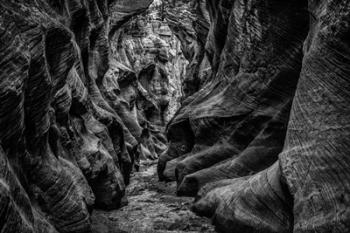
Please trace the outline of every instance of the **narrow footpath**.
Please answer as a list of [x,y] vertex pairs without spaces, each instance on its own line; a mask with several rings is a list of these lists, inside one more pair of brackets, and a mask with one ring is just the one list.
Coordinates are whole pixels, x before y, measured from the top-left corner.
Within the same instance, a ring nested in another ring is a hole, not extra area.
[[193,198],[175,196],[176,182],[167,183],[158,181],[156,167],[156,163],[151,164],[143,165],[139,172],[134,174],[127,189],[128,205],[120,209],[112,211],[105,211],[95,210],[92,216],[92,221],[94,229],[94,233],[199,233],[215,233],[214,227],[210,223],[209,219],[199,217],[190,211],[190,208]]

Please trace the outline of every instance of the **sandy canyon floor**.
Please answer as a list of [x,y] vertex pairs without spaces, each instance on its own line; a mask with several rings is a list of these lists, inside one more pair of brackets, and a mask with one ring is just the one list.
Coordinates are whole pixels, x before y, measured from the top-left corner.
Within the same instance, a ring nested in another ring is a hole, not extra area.
[[94,233],[186,233],[214,233],[215,231],[209,219],[199,217],[190,211],[190,208],[193,198],[183,197],[177,197],[175,193],[176,187],[176,182],[167,183],[158,181],[156,167],[156,163],[151,164],[143,164],[139,172],[134,173],[130,184],[127,188],[128,205],[120,209],[112,211],[107,211],[93,210],[92,219]]

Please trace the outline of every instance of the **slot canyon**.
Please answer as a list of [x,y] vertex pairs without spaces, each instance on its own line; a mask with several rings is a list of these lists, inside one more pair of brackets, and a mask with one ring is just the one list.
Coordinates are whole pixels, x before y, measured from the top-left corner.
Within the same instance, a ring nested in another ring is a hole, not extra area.
[[187,233],[350,233],[350,1],[343,0],[0,0],[0,233]]

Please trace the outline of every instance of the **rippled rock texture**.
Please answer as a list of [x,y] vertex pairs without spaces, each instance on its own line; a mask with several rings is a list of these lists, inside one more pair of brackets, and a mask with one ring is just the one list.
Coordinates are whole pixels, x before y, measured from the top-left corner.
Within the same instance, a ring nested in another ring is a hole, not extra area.
[[[167,143],[163,133],[166,125],[180,106],[181,99],[183,94],[181,85],[186,73],[187,61],[182,53],[181,44],[179,40],[169,27],[163,16],[164,11],[162,1],[156,0],[150,6],[148,10],[129,19],[129,21],[116,31],[111,38],[111,59],[117,79],[120,85],[120,103],[117,104],[119,114],[135,139],[140,138],[141,142],[138,151],[141,160],[148,159],[155,159],[166,150]],[[134,75],[129,75],[130,71]]]
[[138,76],[138,86],[141,96],[136,102],[145,119],[156,126],[164,127],[169,121],[179,107],[182,95],[182,89],[181,85],[186,74],[186,67],[188,62],[183,55],[180,41],[170,28],[164,16],[164,6],[160,0],[155,0],[145,12],[134,17],[118,31],[114,35],[111,41],[113,52],[113,58],[118,62],[134,70]]
[[[27,232],[72,233],[92,232],[90,213],[95,208],[107,210],[115,209],[125,204],[125,186],[129,183],[131,171],[138,169],[140,160],[156,159],[160,154],[157,169],[160,180],[177,181],[177,195],[197,197],[192,209],[200,215],[211,217],[218,232],[266,233],[309,232],[350,232],[350,117],[350,1],[344,0],[112,0],[0,0],[0,231],[8,233]],[[167,139],[162,134],[166,127]]]
[[[179,25],[189,19],[195,23],[186,25],[194,25],[198,22],[207,22],[205,16],[209,15],[208,30],[180,29],[184,51],[188,51],[188,44],[197,44],[201,35],[207,34],[201,48],[192,51],[201,51],[208,62],[211,73],[208,80],[194,87],[167,128],[167,134],[170,144],[167,152],[160,157],[158,165],[158,174],[161,180],[176,180],[178,184],[177,195],[198,196],[193,210],[199,214],[211,217],[219,232],[350,232],[350,212],[349,154],[350,74],[350,2],[345,0],[335,1],[266,0],[262,1],[246,0],[209,0],[204,2],[198,1],[172,1],[168,10],[170,20]],[[189,13],[180,19],[170,12],[185,7]],[[187,44],[189,36],[195,42]]]
[[163,17],[173,32],[180,40],[183,53],[189,63],[186,69],[186,74],[183,79],[182,84],[182,89],[184,97],[188,97],[197,91],[206,83],[210,80],[212,73],[212,67],[209,61],[209,53],[204,52],[207,41],[208,31],[209,33],[210,17],[207,8],[206,0],[184,1],[163,0],[163,7],[162,11]]
[[[90,213],[93,208],[116,209],[122,204],[125,190],[141,138],[134,131],[138,131],[125,122],[125,116],[120,114],[119,100],[121,87],[116,78],[111,77],[114,68],[110,63],[109,55],[110,51],[109,39],[118,28],[129,18],[147,9],[151,1],[71,0],[46,0],[28,1],[10,0],[0,2],[0,139],[1,143],[0,158],[0,231],[9,233],[28,232],[91,232]],[[127,79],[135,77],[135,72],[123,69],[122,75]]]

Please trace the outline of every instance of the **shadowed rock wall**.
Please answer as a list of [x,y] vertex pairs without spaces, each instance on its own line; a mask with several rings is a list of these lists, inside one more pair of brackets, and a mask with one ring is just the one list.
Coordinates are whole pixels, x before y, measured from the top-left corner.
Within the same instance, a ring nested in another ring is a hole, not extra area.
[[[350,46],[350,3],[346,0],[231,0],[204,0],[155,2],[147,13],[137,17],[151,4],[152,0],[38,0],[34,1],[2,0],[0,6],[0,232],[91,232],[90,213],[93,208],[114,209],[123,204],[124,191],[133,167],[137,168],[140,157],[155,159],[159,154],[158,173],[161,180],[177,180],[177,195],[197,196],[193,210],[201,215],[211,217],[219,232],[349,232],[350,212],[349,158]],[[167,140],[162,136],[161,129],[167,121],[167,138],[170,144],[165,152]],[[169,119],[178,107],[181,94],[184,98],[173,119]],[[169,100],[171,87],[175,89],[175,98]],[[182,81],[183,93],[178,92]],[[172,100],[175,105],[168,107]]]
[[[145,12],[134,17],[118,31],[114,35],[111,42],[113,53],[113,58],[118,62],[134,70],[138,77],[141,91],[140,95],[147,95],[145,97],[152,100],[156,105],[157,110],[162,112],[160,116],[154,116],[151,114],[147,114],[147,109],[139,108],[144,111],[143,115],[145,115],[146,119],[155,125],[164,127],[166,123],[170,120],[180,106],[180,102],[182,95],[182,82],[186,75],[186,67],[188,63],[183,54],[181,48],[181,43],[169,27],[167,22],[164,17],[164,7],[161,0],[155,0]],[[147,105],[141,100],[139,104]]]
[[[132,136],[141,138],[141,143],[138,148],[138,152],[141,160],[146,159],[156,159],[166,148],[166,139],[162,136],[165,126],[175,113],[180,106],[181,99],[183,94],[181,85],[186,74],[187,61],[182,53],[180,41],[172,31],[164,19],[164,8],[161,1],[155,0],[146,11],[141,14],[134,16],[118,30],[116,30],[110,41],[112,52],[110,56],[111,65],[115,68],[114,72],[118,74],[117,79],[120,84],[120,115],[124,115],[128,117],[122,117],[125,125],[130,126]],[[136,73],[132,78],[119,74],[125,70]]]
[[[180,19],[170,13],[169,19],[180,25],[189,18],[194,22],[200,21],[206,13],[210,16],[205,45],[195,51],[204,53],[212,73],[204,84],[194,85],[198,88],[184,100],[181,107],[167,127],[167,134],[170,144],[167,152],[159,158],[158,173],[161,180],[177,180],[179,195],[198,196],[193,211],[212,218],[219,232],[350,232],[349,218],[349,166],[347,155],[349,151],[349,78],[350,74],[349,57],[350,52],[349,41],[350,3],[346,1],[293,1],[209,0],[204,3],[199,1],[171,1],[169,12],[182,8],[192,13]],[[184,51],[188,51],[187,30],[182,28],[177,32],[182,43]],[[200,31],[190,30],[193,34],[194,44],[199,44]],[[190,28],[195,24],[183,23]]]
[[9,0],[0,2],[0,137],[1,144],[0,157],[0,232],[91,232],[89,214],[93,208],[113,209],[121,206],[125,188],[128,182],[135,155],[134,151],[141,139],[132,137],[130,127],[126,125],[113,102],[118,85],[113,79],[108,79],[110,73],[109,58],[110,48],[108,39],[119,26],[133,15],[141,12],[147,8],[151,1],[129,1],[86,0],[54,1],[48,0],[26,1]]
[[162,13],[167,23],[173,32],[179,39],[181,43],[181,47],[184,55],[189,62],[188,66],[186,68],[186,74],[183,79],[182,86],[184,97],[188,97],[200,89],[204,84],[210,80],[212,73],[212,67],[209,61],[208,53],[205,53],[205,49],[207,42],[207,37],[209,30],[210,18],[205,0],[187,1],[175,1],[163,0],[163,6]]

